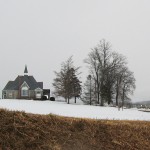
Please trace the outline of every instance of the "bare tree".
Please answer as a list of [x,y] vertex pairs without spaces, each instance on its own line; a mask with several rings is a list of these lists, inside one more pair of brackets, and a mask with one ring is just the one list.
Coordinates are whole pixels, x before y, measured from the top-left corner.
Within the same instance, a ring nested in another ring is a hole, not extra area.
[[113,88],[116,101],[116,105],[118,106],[118,99],[120,99],[120,95],[121,91],[119,90],[122,88],[120,88],[122,80],[122,77],[127,68],[126,66],[127,64],[126,58],[122,55],[118,53],[114,52],[112,52],[112,61],[110,66],[111,70],[111,74],[113,75]]
[[135,80],[133,72],[132,72],[128,70],[126,70],[123,75],[122,80],[122,91],[121,95],[122,103],[122,108],[124,105],[125,100],[130,100],[129,95],[132,95],[134,90],[135,90],[136,86],[135,85]]
[[96,83],[97,101],[99,105],[100,102],[100,97],[101,99],[101,106],[105,105],[104,104],[105,92],[105,87],[106,73],[108,65],[109,60],[111,56],[110,49],[111,49],[111,45],[103,39],[104,40],[101,40],[97,46],[93,50],[92,48],[92,52],[89,53],[88,57],[85,61],[85,63],[87,63],[89,65],[91,74],[92,74],[94,79],[95,79]]
[[91,75],[88,75],[86,82],[84,84],[82,92],[82,96],[81,100],[86,104],[88,104],[93,105],[91,104],[96,104],[97,102],[96,95],[97,97],[96,90],[96,86],[94,85],[96,85],[94,80]]
[[92,52],[90,52],[87,59],[85,59],[85,63],[87,63],[89,65],[90,73],[94,79],[96,83],[96,87],[97,99],[98,104],[99,104],[100,98],[100,79],[99,81],[100,77],[100,66],[98,62],[96,53],[97,49],[98,48],[94,48],[93,50],[92,48]]
[[132,73],[128,70],[126,58],[122,55],[118,53],[114,52],[111,51],[111,46],[108,41],[102,40],[101,40],[99,44],[90,52],[87,59],[85,59],[85,63],[87,63],[89,67],[92,77],[95,81],[96,84],[95,89],[97,95],[97,99],[98,105],[101,99],[101,101],[100,105],[103,106],[105,101],[109,104],[111,103],[115,96],[116,102],[117,107],[118,105],[118,100],[123,101],[120,99],[125,99],[129,93],[133,92],[135,88],[135,79]]

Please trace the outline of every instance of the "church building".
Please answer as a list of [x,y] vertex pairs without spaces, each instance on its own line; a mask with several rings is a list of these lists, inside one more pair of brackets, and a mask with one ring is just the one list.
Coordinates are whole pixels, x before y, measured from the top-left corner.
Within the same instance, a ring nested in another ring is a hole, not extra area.
[[27,65],[26,67],[25,65],[24,76],[17,76],[17,78],[13,81],[9,81],[4,88],[2,92],[2,98],[5,99],[41,99],[43,95],[47,95],[49,100],[50,96],[50,90],[48,89],[43,89],[43,82],[37,82],[33,76],[29,76],[28,73]]

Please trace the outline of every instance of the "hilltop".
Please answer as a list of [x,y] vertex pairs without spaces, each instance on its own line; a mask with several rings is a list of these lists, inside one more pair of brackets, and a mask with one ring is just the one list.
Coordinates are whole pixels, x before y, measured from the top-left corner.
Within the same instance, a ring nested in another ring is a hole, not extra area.
[[69,117],[87,118],[94,119],[100,119],[119,120],[135,120],[150,121],[150,114],[145,112],[141,112],[136,109],[126,109],[118,111],[118,108],[114,107],[107,107],[95,106],[85,105],[81,104],[78,100],[76,105],[73,101],[71,104],[66,104],[66,102],[62,102],[54,101],[55,102],[49,101],[44,101],[24,100],[16,100],[14,99],[10,100],[2,99],[4,100],[0,100],[0,108],[5,108],[11,110],[15,110],[24,111],[28,113],[39,114],[52,114]]

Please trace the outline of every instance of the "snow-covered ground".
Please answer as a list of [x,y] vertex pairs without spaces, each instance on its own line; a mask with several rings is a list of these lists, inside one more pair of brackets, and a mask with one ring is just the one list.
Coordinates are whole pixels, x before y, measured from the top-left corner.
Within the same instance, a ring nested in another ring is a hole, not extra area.
[[78,103],[76,104],[67,104],[64,102],[60,102],[54,101],[56,102],[48,101],[43,101],[23,100],[0,100],[0,108],[5,108],[9,110],[15,110],[24,111],[28,113],[41,114],[50,114],[50,113],[63,116],[76,117],[84,118],[101,119],[108,119],[113,120],[111,119],[118,120],[143,120],[150,121],[150,114],[149,112],[145,112],[139,111],[136,109],[126,109],[118,111],[118,108],[110,107],[91,106],[87,105],[82,105]]

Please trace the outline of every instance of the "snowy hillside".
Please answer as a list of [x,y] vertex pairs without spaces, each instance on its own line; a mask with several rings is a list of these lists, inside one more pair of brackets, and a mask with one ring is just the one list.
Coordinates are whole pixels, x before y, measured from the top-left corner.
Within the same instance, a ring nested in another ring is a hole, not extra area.
[[5,108],[11,110],[15,110],[24,111],[28,113],[41,114],[50,114],[50,113],[63,116],[76,117],[86,118],[99,119],[103,119],[128,120],[145,120],[150,121],[150,113],[146,112],[142,112],[135,109],[126,109],[118,111],[118,109],[113,107],[109,107],[91,106],[87,105],[71,104],[66,104],[65,102],[61,102],[43,101],[23,100],[0,100],[0,108]]

